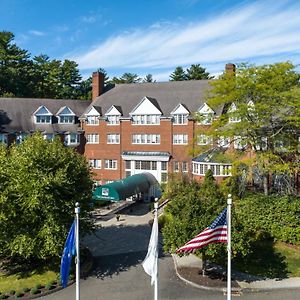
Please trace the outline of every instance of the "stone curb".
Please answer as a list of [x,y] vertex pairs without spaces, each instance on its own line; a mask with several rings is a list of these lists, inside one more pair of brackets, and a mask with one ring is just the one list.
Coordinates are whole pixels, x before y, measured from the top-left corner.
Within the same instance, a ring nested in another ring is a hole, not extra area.
[[[254,292],[259,292],[275,290],[299,289],[300,289],[300,278],[294,277],[294,281],[296,281],[295,285],[289,284],[291,285],[281,286],[275,286],[273,282],[272,281],[273,286],[258,287],[252,286],[249,283],[249,287],[242,287],[241,285],[241,281],[236,280],[237,282],[240,286],[240,288],[232,288],[233,293],[234,292],[241,292],[245,293]],[[207,290],[222,291],[222,292],[226,291],[226,288],[209,287],[200,285],[190,281],[180,275],[178,271],[177,259],[175,254],[171,254],[173,259],[175,268],[176,274],[179,278],[188,284],[189,284],[195,287]],[[299,284],[296,283],[299,282]]]

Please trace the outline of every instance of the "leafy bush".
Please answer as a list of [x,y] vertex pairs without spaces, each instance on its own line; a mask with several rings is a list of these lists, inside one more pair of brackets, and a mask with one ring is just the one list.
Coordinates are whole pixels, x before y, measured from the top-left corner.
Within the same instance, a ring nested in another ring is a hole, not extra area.
[[35,287],[37,289],[39,289],[43,286],[40,284],[36,284]]
[[9,293],[11,295],[13,295],[17,292],[15,290],[11,290]]
[[0,299],[7,299],[9,296],[5,294],[0,294]]
[[25,296],[24,295],[24,293],[19,291],[17,293],[16,291],[15,297],[18,298]]
[[34,287],[35,288],[32,288],[30,292],[32,295],[39,294],[41,292],[38,288]]
[[45,287],[47,290],[51,290],[55,288],[55,286],[54,286],[50,283],[48,283],[48,285],[47,283]]
[[25,293],[30,291],[30,288],[26,287],[23,289],[23,293],[24,291]]

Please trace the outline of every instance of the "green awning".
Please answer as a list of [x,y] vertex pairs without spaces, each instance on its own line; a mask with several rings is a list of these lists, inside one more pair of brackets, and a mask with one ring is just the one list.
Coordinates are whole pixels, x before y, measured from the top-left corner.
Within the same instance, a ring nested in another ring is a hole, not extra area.
[[145,193],[149,191],[150,187],[158,184],[157,180],[152,174],[148,173],[143,173],[130,176],[121,180],[116,181],[97,187],[93,192],[93,200],[102,200],[117,201],[124,200],[129,197],[141,193]]

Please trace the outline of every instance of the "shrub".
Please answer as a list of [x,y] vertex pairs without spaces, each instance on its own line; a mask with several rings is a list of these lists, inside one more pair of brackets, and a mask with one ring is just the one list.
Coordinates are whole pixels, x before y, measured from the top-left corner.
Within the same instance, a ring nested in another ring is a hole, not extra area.
[[40,284],[36,284],[35,288],[36,286],[36,289],[39,289],[43,286]]
[[24,293],[19,291],[17,293],[16,291],[15,297],[18,298],[25,296],[24,295]]
[[49,282],[51,283],[49,284],[53,285],[57,285],[57,281],[55,280],[53,280]]
[[24,291],[25,293],[30,291],[30,288],[26,287],[23,289],[23,293]]
[[55,288],[55,286],[54,286],[50,283],[48,283],[48,285],[47,283],[45,287],[47,290],[51,290]]
[[30,292],[32,295],[39,294],[41,292],[38,288],[34,287],[35,288],[32,288]]
[[9,296],[5,294],[0,294],[0,299],[7,299]]
[[9,293],[11,295],[13,295],[17,292],[15,290],[11,290]]

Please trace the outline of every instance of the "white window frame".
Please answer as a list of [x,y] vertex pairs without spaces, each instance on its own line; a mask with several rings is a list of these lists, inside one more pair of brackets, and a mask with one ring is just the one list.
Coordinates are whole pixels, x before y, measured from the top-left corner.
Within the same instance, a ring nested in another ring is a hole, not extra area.
[[95,126],[99,125],[99,116],[97,115],[88,115],[86,116],[86,120],[85,124],[89,126]]
[[35,118],[35,123],[38,124],[52,124],[52,115],[36,115]]
[[0,134],[0,143],[5,143],[3,144],[8,145],[8,135],[6,134]]
[[244,150],[247,146],[247,144],[245,140],[246,139],[244,139],[240,136],[234,136],[234,149],[240,150]]
[[[51,141],[53,141],[55,136],[54,133],[44,133],[43,136],[44,140]],[[48,137],[52,136],[51,137],[51,138]]]
[[149,114],[144,114],[142,115],[132,115],[132,125],[160,125],[160,116],[159,114],[155,114],[147,115]]
[[187,161],[183,161],[182,163],[181,161],[181,169],[183,173],[187,173],[188,171],[188,165],[189,165]]
[[188,114],[173,114],[173,124],[176,125],[187,125],[188,123]]
[[188,143],[188,134],[173,134],[173,145],[187,145]]
[[117,170],[117,160],[115,159],[105,159],[105,169],[112,170]]
[[86,136],[87,144],[99,144],[99,134],[97,133],[88,133]]
[[[80,142],[80,137],[78,133],[69,133],[65,135],[65,143],[67,146],[74,145],[78,145]],[[76,136],[77,137],[73,140],[72,136]]]
[[230,146],[230,142],[231,142],[229,137],[225,137],[221,136],[220,138],[219,136],[218,145],[223,148],[228,148]]
[[59,118],[59,124],[74,124],[75,122],[75,116],[69,115],[59,115],[58,120]]
[[107,133],[107,144],[120,144],[120,134],[109,133],[108,135]]
[[209,145],[213,144],[213,140],[212,137],[204,134],[201,134],[197,135],[197,145]]
[[232,175],[231,173],[232,165],[228,164],[207,163],[201,163],[193,162],[192,165],[192,172],[194,175],[205,176],[206,172],[210,169],[213,173],[213,176],[218,177],[230,176]]
[[160,134],[132,134],[132,144],[154,144],[156,145],[160,144]]
[[18,133],[20,134],[16,134],[16,144],[18,145],[24,142],[24,141],[29,135],[30,134],[22,133]]
[[101,159],[89,159],[89,164],[91,168],[96,169],[101,169],[101,163],[102,163]]
[[121,124],[120,123],[120,115],[108,115],[107,117],[106,115],[107,121],[107,125],[113,126]]

